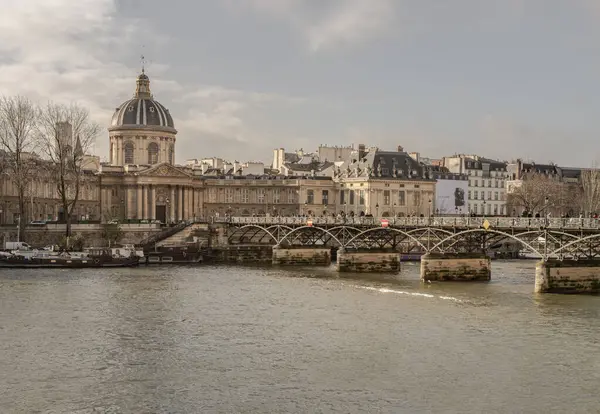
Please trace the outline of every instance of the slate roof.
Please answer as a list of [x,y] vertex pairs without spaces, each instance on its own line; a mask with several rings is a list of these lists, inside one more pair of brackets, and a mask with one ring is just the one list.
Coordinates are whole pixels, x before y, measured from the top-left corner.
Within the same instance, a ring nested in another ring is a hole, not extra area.
[[432,166],[428,166],[421,164],[415,160],[406,152],[370,150],[360,158],[357,152],[353,152],[349,160],[345,161],[336,171],[336,176],[342,178],[365,178],[370,177],[375,178],[422,179],[433,179],[433,173],[440,167]]

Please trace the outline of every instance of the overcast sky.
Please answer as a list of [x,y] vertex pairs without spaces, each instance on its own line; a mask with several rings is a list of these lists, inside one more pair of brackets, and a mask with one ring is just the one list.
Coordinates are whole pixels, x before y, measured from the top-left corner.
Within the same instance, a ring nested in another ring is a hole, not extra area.
[[[406,150],[433,157],[457,153],[475,153],[496,159],[524,158],[575,166],[587,166],[599,159],[600,79],[600,0],[168,0],[0,0],[0,94],[24,94],[38,101],[78,102],[89,108],[95,120],[107,127],[114,108],[133,94],[141,53],[148,59],[147,70],[155,98],[171,110],[178,130],[177,160],[214,156],[240,160],[270,160],[273,147],[315,149],[319,144],[346,145],[358,142],[390,149],[402,144]],[[96,153],[106,158],[108,135],[106,131],[97,140]]]

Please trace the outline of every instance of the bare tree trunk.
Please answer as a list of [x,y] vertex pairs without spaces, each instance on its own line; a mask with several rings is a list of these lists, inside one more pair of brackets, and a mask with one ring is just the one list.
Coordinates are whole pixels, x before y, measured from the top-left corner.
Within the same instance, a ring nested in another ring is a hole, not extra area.
[[62,202],[66,225],[66,236],[71,236],[71,217],[79,201],[79,195],[83,182],[85,153],[91,146],[100,130],[99,125],[91,121],[87,110],[74,104],[69,106],[50,103],[41,111],[38,129],[40,144],[54,168],[57,179],[57,190]]
[[34,134],[36,127],[38,109],[27,99],[20,96],[14,97],[0,97],[0,148],[3,152],[4,159],[3,164],[4,169],[12,181],[17,193],[19,218],[19,231],[21,235],[25,234],[27,222],[25,193],[26,187],[38,170],[32,167],[38,157],[34,152],[35,144]]

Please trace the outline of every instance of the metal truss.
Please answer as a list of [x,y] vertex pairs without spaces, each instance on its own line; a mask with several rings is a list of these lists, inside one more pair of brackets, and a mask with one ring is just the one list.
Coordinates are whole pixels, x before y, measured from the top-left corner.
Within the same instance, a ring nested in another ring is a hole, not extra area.
[[231,244],[272,244],[284,246],[316,246],[357,249],[391,249],[406,253],[425,253],[429,252],[450,253],[463,253],[484,252],[503,244],[512,244],[519,251],[544,260],[551,258],[589,259],[600,258],[600,230],[593,232],[580,230],[549,229],[541,227],[537,229],[517,228],[508,229],[484,228],[449,228],[426,227],[412,228],[341,225],[301,225],[297,226],[278,224],[269,225],[253,224],[236,225],[230,222],[228,239]]

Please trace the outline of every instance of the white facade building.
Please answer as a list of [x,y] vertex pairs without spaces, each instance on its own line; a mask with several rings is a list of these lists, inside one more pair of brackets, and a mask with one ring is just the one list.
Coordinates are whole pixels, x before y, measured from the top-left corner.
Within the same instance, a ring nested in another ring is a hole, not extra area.
[[475,155],[468,155],[460,154],[449,157],[444,157],[442,161],[444,167],[448,168],[450,172],[465,174],[468,176],[469,181],[467,198],[468,202],[468,210],[470,214],[485,216],[501,216],[508,215],[506,204],[506,182],[509,178],[507,170],[507,163],[495,160],[485,158]]

